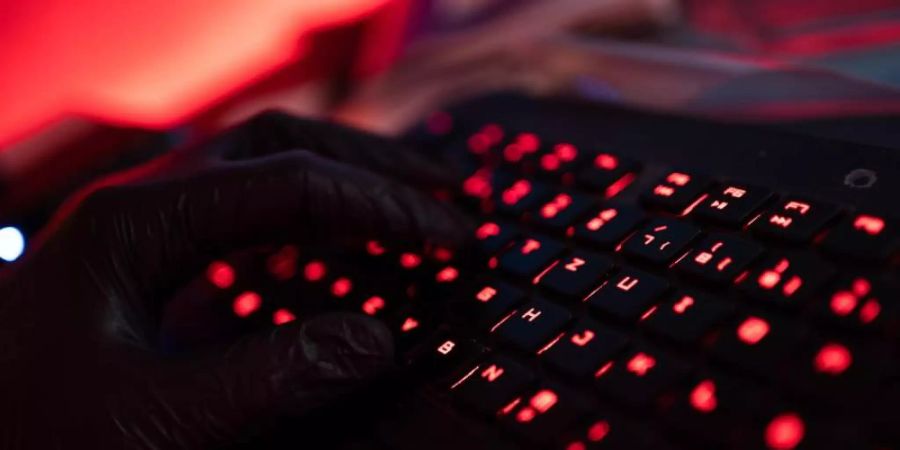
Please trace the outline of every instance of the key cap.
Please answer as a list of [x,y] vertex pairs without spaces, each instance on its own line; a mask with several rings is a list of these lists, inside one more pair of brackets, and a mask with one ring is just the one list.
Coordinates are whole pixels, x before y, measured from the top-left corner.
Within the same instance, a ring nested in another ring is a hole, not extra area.
[[574,228],[574,234],[577,239],[600,249],[611,250],[617,245],[644,220],[644,214],[636,208],[629,206],[605,206],[598,210]]
[[825,250],[836,255],[847,256],[863,260],[880,261],[888,259],[897,249],[898,233],[898,225],[896,220],[875,214],[865,213],[858,213],[850,216],[837,224],[826,236],[822,244]]
[[465,337],[453,331],[443,330],[436,335],[423,345],[412,352],[412,356],[408,359],[414,370],[429,376],[439,376],[447,374],[468,360],[473,359],[482,352],[482,347],[473,340]]
[[586,294],[599,285],[602,277],[613,268],[613,263],[609,258],[593,253],[577,250],[560,259],[552,268],[541,276],[536,284],[568,300],[582,300]]
[[771,239],[794,243],[807,243],[830,221],[836,216],[838,211],[836,206],[829,204],[804,198],[790,196],[778,202],[775,206],[764,213],[752,224],[751,229],[757,234]]
[[557,335],[562,328],[571,318],[570,313],[563,307],[542,299],[536,299],[527,303],[493,327],[491,331],[496,333],[501,339],[522,351],[531,353],[535,352]]
[[584,397],[571,392],[566,388],[556,383],[546,382],[541,384],[536,388],[517,398],[500,410],[499,414],[502,424],[512,432],[529,443],[547,444],[558,438],[558,435],[567,429],[582,415],[590,410],[590,404]]
[[502,281],[493,281],[478,284],[474,292],[461,301],[461,308],[468,319],[474,321],[479,328],[485,328],[493,325],[520,304],[525,298],[525,293],[520,289]]
[[713,342],[712,351],[719,359],[751,371],[763,377],[774,377],[779,365],[797,348],[804,330],[799,324],[774,318],[769,314],[764,314],[757,311],[739,313],[737,319],[721,330]]
[[676,267],[680,272],[707,282],[717,284],[723,284],[731,282],[742,273],[747,266],[762,254],[763,248],[753,243],[733,236],[721,234],[712,234],[703,240],[684,258],[677,263]]
[[555,195],[539,207],[531,214],[536,225],[545,227],[555,231],[561,231],[574,224],[575,221],[591,210],[596,209],[596,204],[588,197],[584,195],[575,193],[563,192]]
[[532,372],[507,356],[501,355],[492,355],[482,361],[463,370],[461,377],[450,386],[451,393],[464,404],[487,416],[493,416],[504,406],[529,387],[535,378]]
[[581,319],[574,326],[548,347],[544,347],[539,354],[551,367],[573,378],[585,379],[595,372],[601,365],[616,356],[627,344],[628,338],[622,334],[604,327],[589,319]]
[[625,356],[611,363],[602,366],[595,375],[596,383],[601,392],[631,406],[639,408],[647,406],[661,395],[665,391],[677,384],[689,374],[689,365],[676,358],[645,346],[639,346],[635,349],[625,353]]
[[537,207],[550,198],[552,194],[550,187],[542,183],[533,181],[526,178],[520,178],[499,190],[495,200],[496,205],[499,212],[512,216],[518,217],[527,211]]
[[667,281],[661,278],[629,267],[625,267],[585,300],[590,307],[604,314],[611,315],[619,319],[631,322],[635,321],[651,307],[656,303],[669,286]]
[[727,226],[734,227],[739,227],[749,222],[755,212],[760,209],[771,196],[771,192],[763,188],[739,184],[725,184],[709,192],[709,196],[696,207],[694,211],[695,215],[705,220]]
[[545,268],[563,252],[565,246],[558,241],[545,237],[536,235],[525,237],[499,257],[498,265],[500,269],[512,275],[532,280],[541,270]]
[[511,224],[500,221],[489,220],[482,223],[476,229],[475,235],[477,242],[477,247],[484,253],[489,255],[494,254],[504,248],[519,236],[518,229]]
[[589,166],[584,168],[577,176],[578,183],[596,193],[603,193],[605,198],[612,198],[628,184],[639,167],[636,161],[608,152],[602,152],[594,155]]
[[672,171],[661,177],[651,189],[642,193],[641,200],[651,208],[664,210],[673,213],[680,213],[702,196],[710,183],[708,178],[682,171]]
[[700,230],[686,223],[671,219],[659,218],[651,221],[626,240],[622,248],[623,253],[627,256],[654,264],[661,264],[669,262],[682,253],[689,243],[700,234]]
[[865,276],[844,276],[833,286],[829,289],[824,291],[824,295],[816,295],[811,306],[812,310],[817,316],[846,329],[862,331],[878,331],[892,329],[900,320],[896,303],[886,299],[900,298],[900,294],[893,292],[879,280],[875,280]]
[[682,292],[676,295],[669,302],[662,304],[642,322],[652,332],[683,344],[692,344],[697,342],[725,320],[733,313],[734,309],[731,304],[704,294]]
[[740,284],[740,288],[746,295],[755,300],[789,308],[795,308],[801,306],[803,300],[818,290],[834,273],[834,269],[830,266],[812,255],[802,254],[791,255],[775,254],[763,259],[756,269],[752,271]]

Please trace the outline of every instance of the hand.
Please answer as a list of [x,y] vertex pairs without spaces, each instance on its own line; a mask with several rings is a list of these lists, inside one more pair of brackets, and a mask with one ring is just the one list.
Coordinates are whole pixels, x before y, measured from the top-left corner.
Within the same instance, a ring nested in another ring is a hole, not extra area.
[[175,358],[162,356],[154,347],[164,302],[181,284],[195,276],[210,259],[241,247],[281,240],[350,242],[370,237],[403,242],[433,240],[444,245],[458,245],[468,233],[467,223],[457,213],[405,184],[432,185],[446,177],[433,164],[387,140],[334,125],[300,120],[276,113],[266,113],[205,144],[181,151],[99,182],[66,204],[26,259],[6,270],[0,283],[0,449],[41,448],[206,448],[227,445],[259,432],[284,415],[304,415],[361,386],[392,364],[392,339],[388,331],[376,321],[353,315],[331,314],[281,326],[206,354]]

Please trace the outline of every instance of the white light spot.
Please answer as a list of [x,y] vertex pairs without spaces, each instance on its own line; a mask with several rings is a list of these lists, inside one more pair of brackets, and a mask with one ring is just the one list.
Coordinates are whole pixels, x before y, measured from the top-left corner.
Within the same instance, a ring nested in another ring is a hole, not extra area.
[[13,262],[21,256],[25,248],[25,239],[20,230],[14,227],[5,227],[0,229],[0,259],[7,262]]

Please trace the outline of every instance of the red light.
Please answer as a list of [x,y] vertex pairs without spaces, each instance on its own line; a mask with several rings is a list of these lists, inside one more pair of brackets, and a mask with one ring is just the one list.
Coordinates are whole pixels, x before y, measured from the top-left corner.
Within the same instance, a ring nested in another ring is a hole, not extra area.
[[401,331],[404,332],[408,332],[418,327],[419,323],[415,318],[411,317],[407,317],[403,323],[401,327]]
[[594,442],[599,442],[603,440],[608,434],[610,430],[610,427],[607,421],[601,420],[594,423],[588,428],[587,437],[589,441]]
[[856,217],[853,226],[858,230],[863,231],[868,234],[874,236],[880,234],[884,228],[885,224],[883,219],[874,216],[864,215],[860,215]]
[[871,288],[871,284],[867,279],[863,278],[857,278],[853,280],[852,287],[853,293],[861,297],[866,295],[870,292]]
[[584,443],[577,441],[569,443],[566,447],[566,450],[587,450],[587,449]]
[[553,154],[544,154],[540,159],[540,164],[544,171],[552,172],[559,169],[561,165],[559,158]]
[[751,316],[746,319],[737,329],[737,335],[741,341],[749,345],[755,345],[767,335],[770,329],[769,325],[765,320]]
[[516,420],[521,423],[527,423],[531,421],[537,415],[534,409],[529,407],[525,407],[517,413]]
[[694,299],[688,295],[684,296],[677,302],[673,306],[673,311],[678,314],[682,314],[690,307],[694,304]]
[[802,285],[802,280],[799,276],[794,276],[786,282],[783,287],[783,292],[785,296],[789,297],[793,295]]
[[321,261],[315,260],[315,261],[308,262],[304,268],[304,276],[308,281],[312,282],[316,282],[322,280],[326,276],[327,272],[327,268],[325,264]]
[[446,262],[453,258],[453,252],[446,248],[438,247],[433,250],[432,254],[433,258],[437,260],[437,261]]
[[514,205],[531,192],[531,185],[530,181],[522,179],[524,180],[519,180],[514,183],[502,193],[501,198],[504,203],[508,205]]
[[407,252],[400,255],[400,264],[403,268],[408,269],[413,269],[417,267],[421,264],[421,257],[416,254]]
[[604,195],[605,199],[610,199],[616,196],[634,181],[635,177],[634,173],[628,173],[613,183],[605,190]]
[[236,297],[233,303],[233,311],[236,316],[243,318],[247,317],[257,311],[261,307],[262,299],[257,293],[250,291],[241,294]]
[[704,380],[699,383],[692,391],[690,395],[690,402],[693,407],[700,412],[707,413],[714,411],[717,406],[717,400],[715,394],[715,384],[710,380]]
[[487,286],[480,291],[476,294],[476,298],[481,302],[485,303],[489,301],[496,295],[497,291],[493,287]]
[[505,133],[499,125],[495,124],[487,124],[482,128],[481,132],[488,138],[492,145],[498,143],[502,140]]
[[618,167],[619,163],[618,159],[614,156],[606,153],[600,153],[595,159],[595,164],[598,168],[609,171],[616,169]]
[[644,376],[648,372],[656,365],[656,360],[651,356],[641,352],[632,357],[627,364],[627,370],[640,377]]
[[600,212],[600,213],[589,221],[586,226],[590,231],[596,231],[603,227],[603,226],[618,215],[617,210],[610,208]]
[[268,258],[267,263],[267,269],[276,279],[285,280],[292,278],[296,273],[296,265],[298,254],[296,247],[292,246],[286,246]]
[[594,376],[595,378],[599,378],[610,371],[615,363],[613,361],[609,361],[602,366],[595,372]]
[[373,256],[379,256],[385,254],[385,248],[377,241],[372,240],[367,242],[366,249],[369,254]]
[[504,373],[504,369],[494,364],[492,364],[481,372],[481,377],[485,379],[489,382],[493,382],[500,377]]
[[491,195],[493,191],[490,181],[491,177],[491,172],[485,169],[481,169],[476,172],[465,180],[463,183],[463,190],[467,195],[481,198],[485,198]]
[[521,252],[523,255],[527,255],[531,253],[540,249],[541,247],[541,243],[534,239],[527,239],[525,243],[522,247]]
[[273,314],[272,320],[275,325],[280,325],[291,322],[296,320],[296,316],[290,311],[286,309],[277,309]]
[[838,375],[846,371],[852,363],[852,355],[848,349],[841,344],[833,343],[828,343],[821,348],[815,357],[814,362],[815,369],[819,372],[830,375]]
[[550,219],[556,216],[560,211],[564,210],[570,206],[572,202],[572,197],[564,193],[560,193],[556,197],[541,208],[541,215],[545,218]]
[[551,390],[547,389],[543,389],[536,393],[530,400],[530,406],[535,409],[539,413],[544,413],[555,405],[558,400],[557,394]]
[[455,281],[458,277],[459,274],[457,269],[451,266],[447,266],[438,272],[436,276],[436,281],[443,283],[447,283]]
[[566,162],[571,162],[576,158],[578,153],[577,148],[573,145],[566,143],[559,143],[554,148],[554,153],[557,158],[561,161]]
[[775,287],[781,280],[781,276],[778,272],[771,270],[767,270],[760,274],[758,279],[758,283],[762,288],[767,289],[771,289]]
[[484,240],[494,236],[498,236],[501,230],[500,226],[495,223],[491,222],[486,222],[479,227],[476,231],[476,238],[480,240]]
[[220,261],[215,261],[208,266],[207,273],[207,278],[213,285],[219,288],[224,289],[231,287],[234,283],[236,277],[234,269],[227,263]]
[[677,186],[684,186],[690,182],[691,178],[689,175],[682,173],[677,172],[673,172],[667,176],[666,181]]
[[675,192],[673,188],[669,186],[663,185],[658,185],[653,189],[653,194],[658,196],[665,197],[671,197]]
[[490,138],[486,134],[482,132],[478,132],[470,136],[467,141],[468,147],[472,154],[483,154],[487,152],[493,144],[492,143]]
[[765,433],[765,441],[768,447],[773,450],[793,450],[799,445],[803,438],[805,433],[805,426],[803,421],[796,414],[790,413],[784,413],[773,418],[766,428]]
[[860,322],[864,324],[870,323],[876,319],[880,313],[881,309],[880,304],[875,300],[869,300],[861,307],[859,314]]
[[369,315],[374,316],[385,307],[385,303],[384,299],[378,296],[372,296],[363,303],[361,308],[363,312]]
[[581,347],[585,346],[594,338],[595,334],[590,330],[585,330],[580,333],[576,333],[571,336],[571,342],[575,345]]
[[855,309],[858,303],[857,297],[848,291],[838,291],[831,297],[830,307],[834,314],[838,316],[847,316]]
[[353,285],[351,280],[344,277],[342,277],[337,279],[332,283],[331,290],[332,295],[339,298],[342,298],[349,294],[352,290]]
[[573,257],[571,262],[564,265],[564,268],[568,271],[573,272],[577,272],[581,266],[582,266],[586,263],[584,259],[576,257]]

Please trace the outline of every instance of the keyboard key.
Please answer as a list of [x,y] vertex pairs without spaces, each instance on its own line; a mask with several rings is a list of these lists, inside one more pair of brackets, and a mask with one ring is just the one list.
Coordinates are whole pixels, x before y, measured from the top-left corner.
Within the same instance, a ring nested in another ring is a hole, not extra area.
[[751,229],[756,233],[762,236],[778,240],[794,243],[807,243],[811,241],[816,233],[820,231],[827,223],[837,215],[838,210],[834,205],[797,197],[789,197],[782,200],[763,214],[752,224]]
[[800,254],[798,255],[773,255],[764,259],[740,284],[741,289],[752,299],[784,307],[793,308],[801,306],[803,300],[818,290],[834,273],[834,269],[830,266],[812,255]]
[[540,205],[551,197],[552,191],[550,187],[542,183],[533,181],[525,178],[520,178],[499,190],[495,200],[498,212],[517,217],[528,211]]
[[498,265],[500,269],[512,275],[524,278],[531,279],[548,266],[561,254],[565,247],[561,242],[541,236],[526,236],[499,257]]
[[573,378],[586,378],[591,376],[601,365],[617,355],[625,346],[628,340],[626,336],[604,327],[589,319],[582,319],[550,346],[545,348],[539,353],[548,364],[557,370]]
[[689,374],[689,366],[676,358],[646,347],[641,346],[636,349],[628,352],[622,358],[604,365],[595,374],[597,386],[603,393],[631,406],[638,407],[645,407],[655,400],[664,392],[684,379]]
[[771,192],[763,188],[737,184],[727,184],[719,187],[710,192],[709,196],[695,208],[694,214],[703,219],[726,226],[739,227],[749,222],[755,212],[762,207],[771,196]]
[[608,152],[602,152],[593,156],[588,167],[584,168],[578,175],[577,182],[596,193],[603,193],[605,198],[612,198],[626,186],[627,186],[634,177],[634,173],[639,169],[639,165],[633,160]]
[[893,292],[879,281],[865,276],[844,276],[832,287],[825,291],[824,295],[817,295],[812,306],[813,312],[830,323],[852,330],[864,330],[877,331],[893,329],[898,322],[898,310],[896,302],[887,300],[900,298],[900,294]]
[[763,248],[753,243],[733,236],[720,234],[712,234],[706,238],[684,258],[679,261],[676,268],[683,273],[711,283],[720,284],[729,283],[739,276],[749,264],[762,254]]
[[462,336],[455,332],[444,330],[417,349],[413,351],[410,361],[414,370],[430,376],[438,376],[447,374],[465,362],[474,358],[482,352],[483,348],[473,340]]
[[680,213],[702,196],[710,183],[708,178],[681,171],[674,171],[668,173],[658,180],[649,191],[644,192],[641,197],[642,201],[652,208],[661,209],[673,213]]
[[489,220],[482,223],[476,228],[475,235],[477,242],[477,246],[486,254],[494,254],[509,245],[514,239],[518,237],[519,231],[514,225],[505,222]]
[[722,360],[748,370],[761,376],[771,377],[776,375],[778,366],[797,348],[804,330],[799,324],[783,321],[759,312],[745,313],[738,314],[737,319],[721,330],[714,340],[712,350],[714,354]]
[[604,284],[595,292],[585,300],[591,308],[625,321],[635,321],[655,304],[669,286],[668,282],[664,279],[632,268],[626,267]]
[[622,248],[623,252],[628,256],[655,264],[661,264],[669,262],[682,253],[689,243],[700,234],[700,230],[693,226],[677,220],[660,218],[652,220],[649,224],[640,229],[625,242]]
[[556,195],[539,207],[532,215],[535,224],[549,228],[557,231],[561,231],[574,224],[575,221],[591,210],[595,209],[596,205],[589,197],[581,194],[564,192]]
[[542,299],[536,299],[527,303],[496,325],[492,329],[501,339],[522,351],[531,353],[537,351],[559,333],[559,332],[571,318],[569,311],[563,307]]
[[552,442],[581,416],[589,410],[591,405],[584,398],[555,383],[542,383],[538,387],[515,399],[498,412],[503,425],[524,440],[530,443],[546,444]]
[[880,261],[888,259],[897,249],[898,234],[898,222],[880,215],[865,213],[856,213],[843,220],[827,234],[823,242],[823,246],[826,251],[839,255],[866,260]]
[[607,257],[584,251],[577,250],[560,259],[552,268],[541,276],[538,285],[553,293],[563,297],[568,300],[582,300],[591,290],[599,285],[602,277],[613,268],[613,262]]
[[693,293],[679,293],[670,301],[661,305],[650,315],[643,322],[650,331],[683,344],[692,344],[697,342],[729,317],[733,312],[734,308],[730,304],[707,295]]
[[474,321],[479,328],[486,328],[495,324],[525,299],[525,294],[521,289],[501,281],[492,281],[478,284],[475,292],[465,298],[462,302],[461,308],[468,319]]
[[610,250],[617,246],[623,239],[643,221],[644,215],[639,209],[628,206],[606,206],[575,227],[574,234],[576,238],[588,244],[604,250]]
[[476,364],[466,367],[461,371],[462,375],[450,387],[451,392],[460,401],[487,416],[493,416],[503,407],[528,388],[534,380],[534,374],[529,370],[510,358],[502,355],[493,355]]

